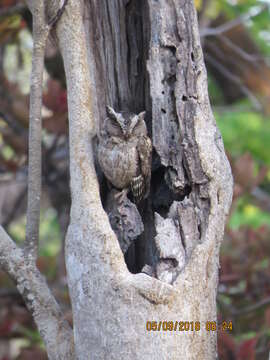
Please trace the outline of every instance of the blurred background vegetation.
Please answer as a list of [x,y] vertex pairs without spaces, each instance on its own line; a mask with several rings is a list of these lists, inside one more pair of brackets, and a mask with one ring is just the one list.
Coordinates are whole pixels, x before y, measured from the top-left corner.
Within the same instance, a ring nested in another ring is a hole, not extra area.
[[[235,182],[233,203],[227,225],[221,252],[220,284],[218,290],[219,360],[239,360],[268,359],[270,347],[270,1],[262,0],[195,0],[199,20],[201,39],[208,73],[210,99],[218,125],[222,133],[226,149],[232,168]],[[31,27],[31,17],[23,1],[9,0],[0,0],[0,222],[18,243],[24,241],[27,180],[27,151],[29,94],[32,44]],[[69,191],[67,106],[64,71],[54,36],[51,36],[46,52],[46,70],[44,75],[43,114],[43,189],[40,234],[40,252],[38,266],[47,277],[53,292],[65,311],[66,317],[70,322],[70,306],[66,287],[63,251],[63,241],[69,220],[70,195]],[[23,302],[12,283],[4,273],[0,272],[0,360],[17,359],[47,359],[39,336]]]

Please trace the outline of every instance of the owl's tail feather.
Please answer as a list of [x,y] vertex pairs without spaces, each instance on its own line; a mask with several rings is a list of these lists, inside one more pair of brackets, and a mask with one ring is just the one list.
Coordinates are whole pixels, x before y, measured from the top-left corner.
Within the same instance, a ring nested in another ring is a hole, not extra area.
[[136,203],[138,204],[143,198],[145,193],[145,181],[143,175],[139,175],[139,176],[133,178],[131,182],[131,188],[132,194]]

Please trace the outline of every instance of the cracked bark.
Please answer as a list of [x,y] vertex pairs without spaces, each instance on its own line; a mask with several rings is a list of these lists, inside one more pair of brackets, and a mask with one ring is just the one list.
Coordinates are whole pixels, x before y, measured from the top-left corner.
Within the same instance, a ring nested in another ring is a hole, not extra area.
[[[232,194],[232,177],[221,138],[211,111],[207,90],[207,82],[194,5],[191,0],[116,0],[112,1],[98,0],[86,1],[84,23],[82,19],[81,1],[69,0],[64,13],[56,28],[65,68],[68,94],[71,188],[72,200],[70,222],[66,238],[66,262],[73,317],[76,359],[212,359],[216,359],[216,333],[206,331],[205,322],[216,320],[216,295],[218,279],[219,249]],[[127,258],[129,268],[136,273],[128,271],[119,242],[102,205],[108,200],[109,190],[104,183],[96,162],[96,136],[104,118],[106,103],[119,110],[126,108],[137,113],[146,109],[147,128],[154,144],[151,191],[145,206],[139,209],[144,225],[144,233],[137,239],[134,251]],[[201,329],[197,332],[146,332],[146,321],[183,321],[192,322],[199,321]]]
[[[142,359],[180,359],[214,359],[216,355],[216,334],[205,331],[205,322],[216,320],[216,296],[218,276],[218,254],[232,193],[232,181],[230,169],[210,107],[207,90],[207,81],[194,6],[191,0],[153,1],[94,0],[86,2],[84,26],[81,22],[81,13],[78,3],[71,0],[57,29],[67,77],[70,129],[70,165],[72,200],[71,219],[66,240],[66,260],[69,286],[73,309],[76,353],[79,359]],[[125,108],[135,112],[147,110],[146,121],[155,149],[152,172],[151,194],[144,207],[139,210],[144,223],[144,233],[138,240],[132,255],[128,260],[130,269],[137,273],[146,264],[142,273],[131,274],[127,269],[119,243],[102,205],[106,203],[109,192],[98,168],[99,182],[95,171],[95,151],[96,135],[105,117],[105,104],[109,104],[118,110]],[[171,333],[146,331],[146,323],[148,321],[200,321],[202,331],[189,334],[179,331]],[[162,216],[160,220],[160,230],[156,235],[154,212]],[[177,235],[162,237],[163,232],[169,233]],[[157,275],[161,281],[146,274]],[[173,269],[171,280],[167,275]],[[81,37],[85,30],[86,38]]]

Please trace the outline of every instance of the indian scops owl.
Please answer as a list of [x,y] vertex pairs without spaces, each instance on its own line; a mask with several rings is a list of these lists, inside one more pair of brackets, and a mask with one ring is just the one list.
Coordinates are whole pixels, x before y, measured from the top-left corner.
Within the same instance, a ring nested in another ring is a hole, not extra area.
[[105,121],[104,127],[100,135],[100,141],[98,151],[98,159],[102,170],[109,182],[116,188],[125,192],[131,191],[135,202],[138,203],[149,194],[151,174],[152,144],[150,139],[147,135],[147,128],[144,120],[145,112],[138,113],[138,115],[124,111],[119,113],[107,105],[107,117]]

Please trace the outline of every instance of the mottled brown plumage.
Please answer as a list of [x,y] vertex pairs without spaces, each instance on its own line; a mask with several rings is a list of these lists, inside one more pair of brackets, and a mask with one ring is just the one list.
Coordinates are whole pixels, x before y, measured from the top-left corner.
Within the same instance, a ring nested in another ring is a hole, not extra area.
[[107,112],[108,116],[105,121],[104,127],[100,135],[100,141],[98,151],[98,157],[101,168],[107,178],[113,186],[120,190],[131,190],[136,203],[138,203],[149,194],[151,174],[151,166],[152,144],[150,139],[147,135],[147,131],[144,119],[145,111],[137,115],[129,112],[123,112],[117,113],[111,107],[107,106]]

